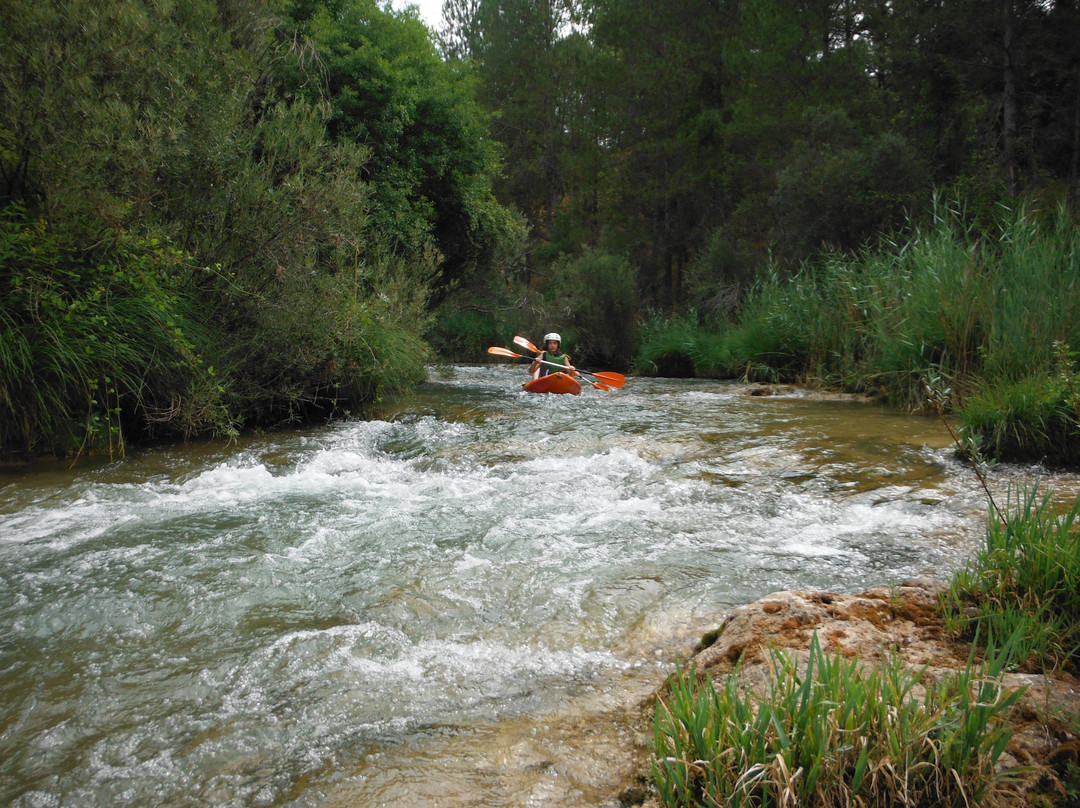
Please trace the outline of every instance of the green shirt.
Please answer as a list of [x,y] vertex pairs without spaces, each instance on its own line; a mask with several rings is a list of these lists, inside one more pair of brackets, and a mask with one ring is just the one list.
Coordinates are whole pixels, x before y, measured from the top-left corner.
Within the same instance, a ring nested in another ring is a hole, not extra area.
[[[560,364],[565,366],[570,364],[570,357],[564,353],[552,354],[545,350],[539,358],[544,361]],[[560,371],[547,365],[541,364],[538,376],[542,377]]]

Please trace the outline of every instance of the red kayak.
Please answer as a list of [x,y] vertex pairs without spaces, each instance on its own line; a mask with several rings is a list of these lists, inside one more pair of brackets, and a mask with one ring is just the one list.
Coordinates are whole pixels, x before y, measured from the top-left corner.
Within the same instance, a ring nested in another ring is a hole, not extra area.
[[527,382],[523,384],[523,389],[528,392],[535,393],[550,393],[579,395],[581,391],[581,384],[574,378],[563,372],[556,372]]

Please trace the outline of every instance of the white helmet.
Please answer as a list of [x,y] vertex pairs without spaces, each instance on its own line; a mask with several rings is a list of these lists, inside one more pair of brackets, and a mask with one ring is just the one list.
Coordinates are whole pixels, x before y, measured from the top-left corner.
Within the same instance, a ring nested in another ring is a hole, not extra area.
[[546,343],[553,340],[561,344],[561,335],[555,332],[551,332],[544,336],[544,342]]

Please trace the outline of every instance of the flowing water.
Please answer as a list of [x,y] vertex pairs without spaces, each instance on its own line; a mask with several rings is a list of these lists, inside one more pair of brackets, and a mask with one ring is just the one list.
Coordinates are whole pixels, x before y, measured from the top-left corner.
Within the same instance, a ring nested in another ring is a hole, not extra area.
[[539,397],[519,392],[520,367],[458,367],[370,419],[222,444],[149,450],[87,470],[48,469],[0,475],[0,804],[20,806],[610,806],[635,733],[627,709],[650,693],[699,637],[735,606],[790,587],[851,591],[928,574],[942,576],[971,555],[982,535],[986,504],[972,474],[950,457],[945,426],[864,402],[819,399],[797,390],[760,398],[746,385],[695,380],[633,379],[620,391]]

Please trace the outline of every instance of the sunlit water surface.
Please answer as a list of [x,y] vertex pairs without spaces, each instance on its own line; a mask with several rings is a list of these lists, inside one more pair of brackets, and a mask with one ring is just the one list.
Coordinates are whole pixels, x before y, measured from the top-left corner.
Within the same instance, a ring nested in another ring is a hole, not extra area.
[[615,805],[615,759],[633,740],[623,709],[648,695],[701,635],[737,605],[784,588],[853,590],[923,575],[942,576],[971,555],[982,535],[986,501],[973,475],[950,456],[945,426],[864,402],[820,399],[795,389],[760,398],[746,385],[704,381],[631,379],[621,391],[545,397],[520,393],[521,368],[458,367],[371,419],[241,441],[148,451],[87,470],[46,470],[0,475],[0,804],[20,806],[420,806]]

